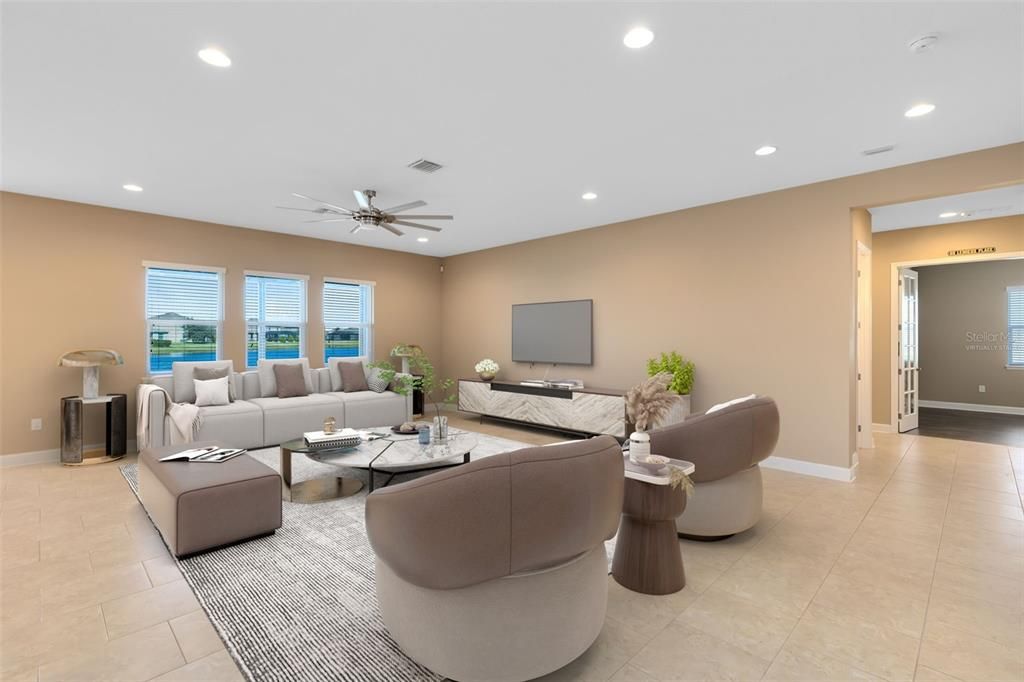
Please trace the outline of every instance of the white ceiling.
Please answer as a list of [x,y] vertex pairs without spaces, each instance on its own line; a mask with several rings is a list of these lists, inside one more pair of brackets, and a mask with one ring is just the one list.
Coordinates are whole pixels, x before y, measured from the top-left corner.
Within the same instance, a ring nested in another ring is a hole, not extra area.
[[[2,3],[2,188],[12,191],[435,255],[449,255],[816,181],[1024,140],[1024,73],[1020,2],[742,3],[180,3]],[[274,209],[296,191],[351,206],[354,188],[375,188],[382,206],[423,198],[432,210],[457,216],[426,244],[380,232],[349,236],[346,224],[304,225],[302,215]],[[624,32],[638,23],[651,27],[657,37],[647,49],[630,50],[621,45]],[[197,60],[197,49],[216,44],[235,62],[227,70]],[[913,55],[906,43],[928,31],[942,35],[933,50]],[[936,104],[935,112],[920,119],[904,119],[903,110],[921,100]],[[446,166],[432,176],[404,167],[421,156]],[[865,158],[861,150],[895,143],[891,153]],[[775,156],[755,157],[752,150],[767,143],[779,147]],[[143,193],[124,192],[123,183],[138,183]],[[600,196],[588,203],[579,196],[590,189]]]
[[[871,208],[873,232],[878,232],[959,222],[966,222],[1006,216],[1024,214],[1024,184],[1006,187]],[[942,218],[941,214],[951,212],[958,215]]]

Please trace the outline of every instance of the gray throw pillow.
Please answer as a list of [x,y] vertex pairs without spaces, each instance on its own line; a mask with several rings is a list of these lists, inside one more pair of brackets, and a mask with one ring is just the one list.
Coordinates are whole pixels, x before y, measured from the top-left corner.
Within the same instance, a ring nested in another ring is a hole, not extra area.
[[362,362],[341,362],[338,366],[341,375],[342,383],[342,391],[347,392],[367,391],[369,388]]
[[297,364],[283,364],[277,363],[273,368],[275,376],[277,393],[278,398],[298,397],[308,395],[303,365]]
[[383,378],[381,369],[374,367],[369,370],[369,375],[366,380],[369,390],[377,393],[381,393],[388,389],[389,382]]
[[218,368],[202,367],[197,367],[193,368],[193,379],[204,381],[228,377],[228,396],[229,402],[234,402],[237,398],[232,374],[233,374],[232,368],[227,366]]

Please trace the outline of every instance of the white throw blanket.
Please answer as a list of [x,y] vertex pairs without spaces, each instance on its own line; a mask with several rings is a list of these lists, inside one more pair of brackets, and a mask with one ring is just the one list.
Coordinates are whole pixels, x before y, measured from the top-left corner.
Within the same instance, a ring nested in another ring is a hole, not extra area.
[[203,421],[198,407],[193,404],[172,402],[166,390],[159,386],[151,384],[140,384],[137,393],[137,447],[140,452],[151,445],[161,446],[165,443],[151,443],[149,430],[150,418],[150,398],[151,394],[158,391],[163,393],[166,415],[170,417],[170,444],[187,443],[194,440],[202,426]]

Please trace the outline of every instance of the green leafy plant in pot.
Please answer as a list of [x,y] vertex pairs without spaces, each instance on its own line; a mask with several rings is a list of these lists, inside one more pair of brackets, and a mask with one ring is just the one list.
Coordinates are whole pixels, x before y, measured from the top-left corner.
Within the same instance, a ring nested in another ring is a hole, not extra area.
[[429,357],[417,346],[402,346],[394,348],[391,355],[408,359],[410,371],[419,376],[398,373],[388,360],[370,363],[370,367],[378,369],[382,378],[388,381],[393,391],[400,395],[407,396],[418,387],[422,391],[425,402],[433,403],[436,415],[434,419],[434,440],[445,440],[447,436],[447,417],[441,414],[442,405],[454,403],[458,395],[453,391],[455,383],[452,379],[439,377]]
[[672,351],[648,360],[647,366],[647,374],[652,377],[662,373],[668,374],[670,378],[667,389],[676,396],[672,408],[660,421],[651,424],[651,428],[662,426],[680,421],[690,414],[690,394],[693,386],[695,369],[693,363],[684,359],[678,352]]

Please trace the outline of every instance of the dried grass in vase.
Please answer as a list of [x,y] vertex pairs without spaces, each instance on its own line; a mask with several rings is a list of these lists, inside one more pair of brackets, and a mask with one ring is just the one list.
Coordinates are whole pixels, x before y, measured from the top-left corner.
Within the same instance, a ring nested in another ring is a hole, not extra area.
[[667,416],[677,401],[678,395],[667,389],[673,379],[672,373],[661,372],[649,378],[640,384],[632,388],[626,393],[625,402],[627,415],[639,431],[644,431]]

